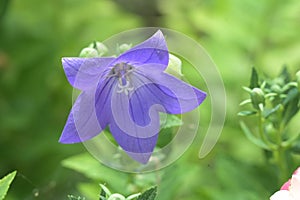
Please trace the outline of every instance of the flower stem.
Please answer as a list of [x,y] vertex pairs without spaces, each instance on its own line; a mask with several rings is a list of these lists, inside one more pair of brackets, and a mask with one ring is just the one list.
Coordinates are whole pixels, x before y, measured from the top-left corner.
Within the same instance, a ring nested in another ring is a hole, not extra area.
[[271,147],[272,147],[269,141],[264,132],[263,124],[264,120],[262,116],[262,112],[260,109],[258,112],[258,123],[259,131],[259,135],[263,142],[267,145],[272,149]]
[[279,178],[280,184],[284,183],[287,179],[288,175],[288,171],[287,160],[285,152],[285,147],[283,147],[282,142],[283,125],[281,122],[277,132],[277,148],[274,152],[273,150],[274,159],[276,163],[279,170]]
[[258,112],[258,121],[259,135],[263,142],[270,147],[271,150],[273,155],[274,163],[278,169],[279,171],[278,175],[279,179],[279,184],[280,184],[284,183],[287,179],[288,175],[288,171],[287,160],[285,153],[285,148],[282,144],[282,135],[284,128],[282,123],[281,122],[277,132],[276,139],[276,144],[270,141],[269,140],[265,134],[263,124],[264,126],[264,119],[262,115],[262,111],[260,109]]

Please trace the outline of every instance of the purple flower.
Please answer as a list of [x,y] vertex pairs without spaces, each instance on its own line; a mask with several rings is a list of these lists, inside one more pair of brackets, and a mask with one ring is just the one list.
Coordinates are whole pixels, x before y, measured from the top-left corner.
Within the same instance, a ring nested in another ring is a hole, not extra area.
[[59,142],[64,143],[74,143],[86,141],[96,136],[104,129],[108,127],[117,142],[127,154],[140,163],[147,163],[153,151],[157,141],[160,125],[159,116],[159,112],[163,112],[173,114],[179,114],[190,111],[199,106],[206,97],[205,93],[164,72],[168,64],[169,58],[169,54],[165,40],[161,31],[157,31],[152,37],[117,57],[85,58],[63,58],[62,63],[68,80],[72,86],[82,91],[72,108],[61,136]]

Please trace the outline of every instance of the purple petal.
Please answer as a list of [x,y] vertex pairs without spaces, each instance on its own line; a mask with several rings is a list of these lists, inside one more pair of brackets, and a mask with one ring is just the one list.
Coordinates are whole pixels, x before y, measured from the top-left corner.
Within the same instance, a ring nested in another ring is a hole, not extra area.
[[152,98],[146,93],[140,93],[141,96],[136,95],[135,101],[130,101],[130,94],[126,94],[123,92],[118,92],[118,87],[115,87],[112,93],[111,100],[111,104],[112,120],[118,127],[120,129],[125,133],[130,136],[138,138],[146,138],[151,137],[157,134],[160,130],[160,124],[158,111],[164,109],[158,105],[154,105],[150,108],[144,101],[147,101],[147,99]]
[[169,59],[169,55],[165,39],[161,31],[159,30],[151,37],[145,41],[119,56],[114,62],[115,64],[123,62],[126,63],[136,66],[138,66],[145,63],[149,63],[160,64],[161,69],[159,70],[163,70],[167,67]]
[[58,142],[65,143],[73,143],[82,142],[92,138],[97,135],[104,129],[100,127],[97,119],[94,107],[94,91],[90,91],[88,92],[84,92],[80,94],[72,108],[61,136]]
[[135,160],[141,163],[146,164],[148,161],[153,151],[157,141],[158,135],[158,134],[153,135],[152,137],[144,138],[134,137],[127,134],[120,129],[115,123],[111,123],[110,126],[110,130],[112,134],[117,142],[127,154]]
[[[111,78],[98,85],[96,96],[96,109],[98,120],[102,127],[109,123],[110,130],[112,134],[117,142],[126,152],[130,156],[134,159],[141,163],[146,163],[149,159],[156,144],[157,139],[159,130],[159,117],[155,122],[154,127],[140,127],[135,123],[131,120],[129,113],[129,102],[128,95],[122,93],[118,93],[117,80],[113,78]],[[145,135],[146,132],[145,129],[149,130],[148,134]],[[150,132],[155,132],[149,136]],[[156,112],[151,114],[158,114]]]
[[97,85],[98,81],[102,74],[107,68],[109,65],[115,58],[110,58],[106,57],[108,58],[62,58],[62,62],[65,73],[68,80],[72,86],[78,89],[82,90],[86,90]]
[[136,49],[141,49],[154,48],[163,50],[168,51],[165,39],[162,32],[159,30],[148,39],[141,43],[135,46],[128,51],[138,50]]
[[[143,102],[145,107],[151,107],[151,105],[155,105],[159,104],[165,109],[167,113],[175,114],[179,114],[191,111],[200,105],[206,97],[206,93],[166,73],[155,70],[156,66],[150,65],[146,65],[139,68],[136,73],[140,73],[138,77],[144,85],[140,86],[131,97],[131,102],[137,102],[139,97],[137,96],[143,96]],[[133,113],[137,112],[135,109]],[[138,123],[142,123],[140,120]]]
[[111,100],[112,92],[115,87],[116,80],[113,78],[109,78],[99,83],[95,94],[95,104],[92,104],[96,106],[95,107],[96,113],[99,123],[103,128],[107,126],[111,120]]

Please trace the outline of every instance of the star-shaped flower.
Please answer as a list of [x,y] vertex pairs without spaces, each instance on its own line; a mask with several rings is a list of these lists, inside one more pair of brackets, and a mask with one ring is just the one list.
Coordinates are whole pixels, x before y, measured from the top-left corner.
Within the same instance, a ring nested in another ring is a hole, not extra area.
[[63,58],[62,63],[68,80],[72,86],[82,91],[72,108],[61,136],[59,140],[62,143],[74,143],[86,141],[94,137],[108,126],[114,138],[126,153],[134,159],[141,163],[147,163],[153,151],[157,141],[160,125],[159,116],[159,112],[163,112],[171,114],[179,114],[190,111],[200,105],[207,95],[198,89],[164,72],[168,65],[169,59],[169,54],[164,36],[161,31],[157,31],[152,37],[117,57],[85,58]]

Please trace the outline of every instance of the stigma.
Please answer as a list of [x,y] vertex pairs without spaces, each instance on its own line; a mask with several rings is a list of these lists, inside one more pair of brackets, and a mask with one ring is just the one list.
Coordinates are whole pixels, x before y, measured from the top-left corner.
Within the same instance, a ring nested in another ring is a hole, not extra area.
[[132,91],[134,88],[131,83],[131,74],[134,69],[134,67],[126,63],[122,63],[119,63],[114,66],[113,67],[110,74],[110,77],[115,77],[118,79],[118,83],[117,87],[118,87],[117,93],[125,93],[125,95],[128,95],[130,91]]

